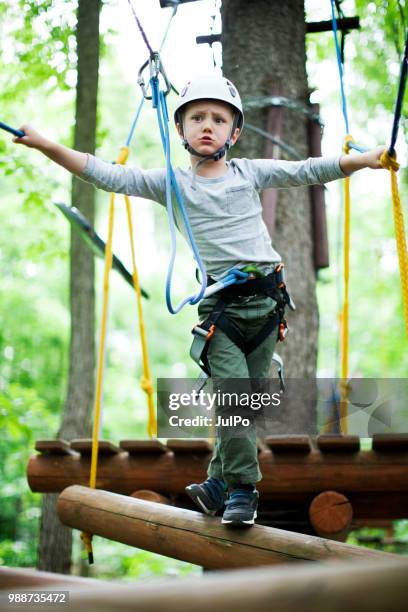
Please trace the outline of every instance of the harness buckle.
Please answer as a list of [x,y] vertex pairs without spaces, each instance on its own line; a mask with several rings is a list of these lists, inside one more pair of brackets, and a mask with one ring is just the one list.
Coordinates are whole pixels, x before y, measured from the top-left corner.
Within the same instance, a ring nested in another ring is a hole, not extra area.
[[289,328],[285,319],[282,319],[281,323],[279,325],[279,331],[278,338],[280,342],[283,342],[288,334]]
[[210,340],[214,334],[215,330],[215,325],[213,324],[210,325],[209,329],[202,328],[200,324],[197,324],[192,330],[193,334],[201,337],[206,341]]
[[276,265],[276,266],[274,271],[276,279],[276,283],[277,287],[281,289],[286,287],[286,276],[284,268],[284,264],[285,263],[281,262]]

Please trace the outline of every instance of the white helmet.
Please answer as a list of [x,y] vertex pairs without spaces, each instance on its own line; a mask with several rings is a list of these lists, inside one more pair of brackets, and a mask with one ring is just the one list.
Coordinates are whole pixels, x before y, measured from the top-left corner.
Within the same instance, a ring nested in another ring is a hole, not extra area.
[[224,102],[230,104],[237,112],[237,116],[236,127],[242,130],[244,119],[242,104],[239,93],[231,81],[222,76],[214,75],[200,77],[188,82],[181,91],[174,114],[175,123],[180,122],[179,112],[187,103],[203,99],[210,99]]

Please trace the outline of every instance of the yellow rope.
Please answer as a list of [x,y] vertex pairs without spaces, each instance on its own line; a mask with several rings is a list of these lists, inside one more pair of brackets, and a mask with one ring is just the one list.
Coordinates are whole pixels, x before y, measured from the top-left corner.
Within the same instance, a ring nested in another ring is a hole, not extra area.
[[408,336],[408,257],[405,233],[403,212],[398,187],[398,183],[396,173],[400,167],[396,159],[396,155],[392,156],[386,150],[381,157],[380,162],[382,166],[390,171],[391,179],[391,186],[393,205],[393,211],[396,240],[399,263],[401,285],[403,304],[406,332]]
[[144,322],[142,304],[142,296],[135,256],[135,252],[133,236],[133,229],[130,200],[126,194],[125,198],[131,247],[131,251],[133,271],[132,275],[134,287],[136,293],[139,322],[139,327],[142,347],[143,367],[143,375],[140,382],[142,390],[147,394],[148,406],[148,434],[151,438],[157,435],[157,425],[155,413],[154,396],[154,389],[151,377],[145,326]]
[[[348,396],[349,390],[347,381],[348,375],[349,345],[349,287],[350,265],[350,210],[351,206],[350,189],[350,178],[346,177],[344,183],[344,243],[343,266],[344,272],[343,305],[340,317],[341,357],[340,408],[340,432],[347,435],[348,429]],[[346,155],[350,153],[350,143],[355,141],[349,133],[345,138],[343,147],[343,151]]]
[[[105,253],[104,286],[101,327],[97,374],[92,442],[92,450],[90,476],[89,484],[90,488],[96,488],[96,483],[99,445],[99,434],[101,415],[103,380],[103,372],[105,349],[108,305],[110,272],[112,268],[112,250],[115,194],[111,193],[110,199],[108,229],[108,236]],[[141,383],[141,387],[148,395],[148,408],[149,412],[148,427],[148,433],[151,438],[157,432],[153,395],[154,391],[151,379],[144,322],[143,318],[141,290],[136,266],[130,203],[129,196],[125,196],[129,228],[133,268],[133,281],[137,297],[143,357],[143,369],[144,373]],[[93,563],[92,534],[81,532],[81,538],[85,545],[90,563]],[[128,147],[121,147],[116,163],[125,165],[128,157]]]
[[[96,488],[96,483],[99,445],[99,433],[102,401],[103,371],[105,348],[108,304],[109,288],[109,277],[112,266],[112,246],[114,219],[114,210],[115,194],[112,193],[110,197],[108,232],[108,236],[105,253],[105,262],[103,292],[103,301],[98,362],[96,388],[94,410],[94,418],[92,440],[92,448],[90,477],[89,484],[90,488]],[[89,561],[93,560],[92,541],[92,534],[82,532],[81,537],[87,549]],[[120,156],[116,163],[120,163]]]

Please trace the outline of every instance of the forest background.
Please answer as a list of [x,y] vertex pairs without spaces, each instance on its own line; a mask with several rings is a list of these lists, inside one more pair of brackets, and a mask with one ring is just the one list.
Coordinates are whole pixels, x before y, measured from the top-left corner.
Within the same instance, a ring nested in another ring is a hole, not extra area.
[[[34,151],[15,146],[3,131],[0,135],[0,265],[2,280],[0,307],[0,565],[35,566],[40,496],[29,491],[25,476],[27,460],[34,451],[34,441],[56,436],[66,391],[69,337],[68,261],[69,255],[69,226],[53,203],[69,202],[70,176]],[[75,27],[76,2],[65,0],[0,1],[0,119],[16,127],[29,122],[50,138],[70,146],[72,141],[76,76]],[[404,328],[388,173],[364,171],[352,178],[350,373],[358,376],[400,378],[408,373],[408,352]],[[356,141],[367,147],[389,142],[408,8],[401,0],[345,0],[341,5],[346,15],[359,14],[362,28],[347,35],[345,73],[351,130]],[[144,309],[154,377],[195,377],[197,371],[188,357],[191,327],[197,321],[195,308],[187,308],[174,319],[167,312],[164,299],[164,285],[169,253],[169,235],[163,209],[134,198],[137,256],[142,285],[152,294]],[[140,95],[135,76],[147,56],[126,0],[105,2],[101,17],[102,53],[99,90],[97,154],[104,159],[113,160],[126,138]],[[137,383],[142,369],[135,301],[130,288],[113,272],[111,280],[110,317],[105,379],[103,437],[112,441],[147,436],[145,398]],[[178,88],[193,74],[221,73],[221,46],[195,45],[195,36],[220,30],[219,0],[204,0],[181,7],[163,53],[166,71]],[[335,376],[338,372],[337,321],[341,291],[341,227],[342,193],[340,182],[327,185],[326,202],[329,227],[331,267],[319,273],[318,292],[320,315],[318,376]],[[332,34],[324,33],[307,36],[307,67],[313,102],[319,102],[325,127],[322,145],[324,155],[340,154],[343,134],[338,79]],[[96,539],[99,561],[92,575],[108,577],[200,572],[196,567]],[[131,150],[130,162],[146,168],[163,165],[163,156],[154,113],[146,104]],[[140,2],[140,16],[154,45],[158,46],[171,11],[160,9],[158,2]],[[180,239],[175,289],[181,296],[191,289],[193,266],[189,252]],[[131,268],[124,207],[119,198],[116,215],[114,251]],[[398,173],[403,204],[408,191],[407,152],[407,114],[405,102],[397,150],[403,169]],[[316,21],[330,18],[330,1],[305,0],[306,20]],[[102,237],[106,236],[108,195],[98,191],[96,228]],[[187,157],[174,136],[172,143],[173,163],[186,166]],[[397,536],[408,541],[408,521],[398,521]],[[102,296],[103,261],[97,265],[97,295]],[[79,561],[80,549],[77,539],[74,557]],[[174,95],[169,101],[170,110],[174,104]]]

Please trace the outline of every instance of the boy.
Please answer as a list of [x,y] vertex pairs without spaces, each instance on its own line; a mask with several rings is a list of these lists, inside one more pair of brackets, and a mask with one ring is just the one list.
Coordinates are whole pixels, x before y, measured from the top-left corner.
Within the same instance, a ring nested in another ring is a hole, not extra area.
[[[226,159],[226,151],[236,143],[242,131],[244,118],[240,97],[234,85],[223,76],[200,77],[188,83],[180,95],[175,114],[176,127],[184,146],[190,154],[191,168],[187,170],[177,168],[175,172],[188,213],[193,233],[211,283],[223,276],[227,270],[253,265],[263,278],[236,285],[201,301],[198,309],[200,317],[211,321],[222,293],[223,310],[207,348],[207,361],[213,380],[259,379],[268,378],[276,337],[276,326],[282,319],[284,300],[276,278],[280,256],[274,249],[261,215],[262,209],[257,191],[270,187],[287,187],[323,183],[342,178],[362,168],[381,169],[380,158],[386,147],[380,147],[365,153],[329,158],[316,158],[298,162],[271,160]],[[185,491],[206,514],[214,514],[223,507],[228,492],[222,523],[243,528],[254,524],[258,502],[256,483],[262,478],[258,466],[255,428],[250,427],[246,436],[225,436],[218,432],[214,452],[205,482],[188,486]],[[37,149],[72,173],[107,191],[143,197],[165,205],[165,169],[144,170],[112,164],[47,140],[29,126],[21,126],[26,135],[13,141]],[[257,341],[249,352],[244,348],[258,335]],[[179,223],[182,233],[184,225]]]

